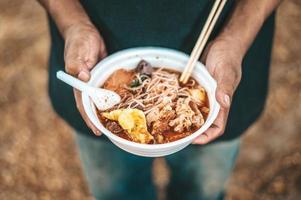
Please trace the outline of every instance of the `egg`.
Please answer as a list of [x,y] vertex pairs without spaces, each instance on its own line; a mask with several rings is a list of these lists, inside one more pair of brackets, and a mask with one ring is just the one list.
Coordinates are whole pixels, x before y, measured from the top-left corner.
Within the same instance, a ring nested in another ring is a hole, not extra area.
[[105,112],[101,114],[106,118],[110,120],[117,121],[118,121],[118,117],[119,117],[123,110],[121,109],[117,109],[119,110],[114,110],[110,112]]
[[106,118],[110,120],[117,121],[122,128],[127,132],[129,137],[134,141],[140,143],[149,143],[154,139],[152,135],[148,132],[146,123],[146,119],[144,114],[141,110],[137,109],[119,109],[109,112],[105,112],[101,114]]

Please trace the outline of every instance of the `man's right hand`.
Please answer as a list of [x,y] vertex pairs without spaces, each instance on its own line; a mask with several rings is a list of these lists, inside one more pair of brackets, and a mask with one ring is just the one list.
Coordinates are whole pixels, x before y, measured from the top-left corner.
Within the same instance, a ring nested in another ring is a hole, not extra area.
[[[74,76],[83,81],[87,82],[90,78],[90,71],[95,65],[98,61],[104,58],[107,54],[105,46],[103,39],[100,35],[96,28],[92,24],[86,23],[80,23],[78,24],[72,25],[64,31],[65,45],[64,57],[65,63],[65,68],[66,72]],[[84,110],[81,97],[81,92],[75,89],[74,90],[74,94],[76,102],[76,105],[81,115],[89,128],[93,131],[95,135],[101,135],[100,131],[95,127],[89,119]]]
[[[90,71],[98,61],[104,58],[107,54],[103,39],[96,28],[92,23],[84,8],[79,0],[65,0],[61,1],[51,0],[38,0],[51,16],[55,22],[59,30],[65,41],[65,46],[64,57],[66,72],[85,82],[90,79]],[[101,135],[100,131],[96,128],[88,118],[82,106],[81,93],[74,89],[74,94],[76,102],[76,105],[80,113],[87,125],[96,135]]]

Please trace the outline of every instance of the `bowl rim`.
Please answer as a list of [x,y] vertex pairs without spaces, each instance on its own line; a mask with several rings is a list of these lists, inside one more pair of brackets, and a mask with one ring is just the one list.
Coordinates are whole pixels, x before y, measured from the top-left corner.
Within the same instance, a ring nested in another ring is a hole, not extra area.
[[[192,140],[196,138],[202,134],[211,126],[213,122],[216,118],[220,108],[220,106],[215,97],[212,102],[210,102],[210,106],[213,108],[212,113],[211,119],[207,119],[204,125],[199,129],[193,133],[181,139],[172,142],[160,144],[142,144],[127,140],[118,136],[114,134],[103,126],[103,125],[97,117],[99,124],[95,123],[93,119],[91,119],[91,109],[93,104],[87,94],[83,92],[82,95],[82,101],[84,109],[86,113],[91,121],[102,133],[108,137],[108,139],[113,140],[118,143],[136,148],[150,150],[169,148],[183,144],[192,142]],[[162,55],[170,55],[178,57],[181,57],[188,60],[189,56],[182,52],[172,49],[161,47],[135,47],[133,48],[125,49],[112,54],[99,62],[91,71],[91,77],[87,84],[92,85],[93,79],[93,75],[97,72],[98,68],[109,63],[113,61],[117,58],[134,56],[136,55],[154,52],[158,53]],[[194,71],[197,69],[207,74],[206,80],[211,82],[213,85],[213,92],[216,92],[217,83],[209,73],[205,67],[201,62],[198,62],[196,66]]]

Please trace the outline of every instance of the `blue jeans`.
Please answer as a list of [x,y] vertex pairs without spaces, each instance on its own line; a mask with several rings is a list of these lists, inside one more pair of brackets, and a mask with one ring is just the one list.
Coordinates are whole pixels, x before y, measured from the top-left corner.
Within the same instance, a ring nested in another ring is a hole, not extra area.
[[[96,200],[142,200],[152,200],[156,199],[156,192],[152,180],[151,170],[153,158],[146,158],[133,155],[126,152],[120,149],[110,142],[94,139],[81,134],[76,134],[76,138],[85,175],[90,189]],[[165,157],[171,171],[171,176],[170,183],[167,189],[167,199],[178,200],[197,200],[195,199],[210,200],[223,199],[224,186],[226,181],[229,177],[236,159],[240,141],[238,139],[226,142],[221,142],[204,146],[191,145],[181,151],[169,156]]]

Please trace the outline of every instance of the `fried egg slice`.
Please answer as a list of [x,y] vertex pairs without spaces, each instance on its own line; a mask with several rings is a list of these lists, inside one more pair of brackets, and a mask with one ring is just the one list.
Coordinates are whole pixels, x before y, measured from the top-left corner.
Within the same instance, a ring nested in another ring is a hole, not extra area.
[[148,132],[146,123],[146,119],[144,114],[141,110],[135,109],[118,109],[110,112],[106,112],[102,113],[103,116],[109,120],[118,121],[119,125],[126,131],[128,135],[134,142],[143,143],[149,143],[154,139],[152,135]]

